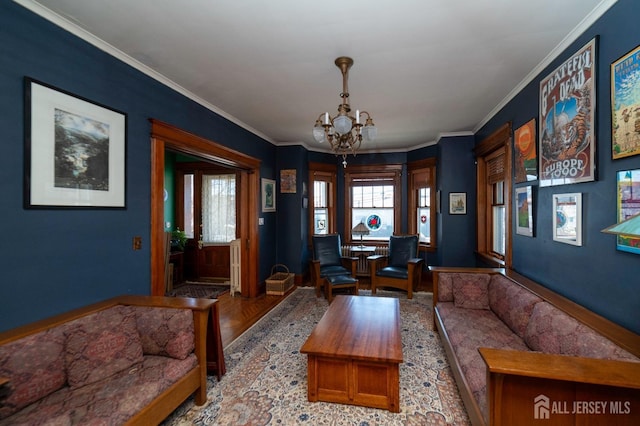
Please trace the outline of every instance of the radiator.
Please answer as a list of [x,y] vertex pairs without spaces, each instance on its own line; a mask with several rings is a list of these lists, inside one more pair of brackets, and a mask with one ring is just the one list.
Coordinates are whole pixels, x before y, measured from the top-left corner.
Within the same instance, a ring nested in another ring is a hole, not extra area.
[[241,239],[237,239],[230,242],[230,292],[231,296],[235,296],[235,293],[241,293]]
[[342,256],[351,257],[358,257],[357,267],[357,271],[356,271],[358,275],[369,275],[369,267],[367,259],[368,256],[376,254],[377,255],[388,255],[388,246],[367,246],[365,251],[361,250],[358,245],[347,245],[341,247],[341,252]]

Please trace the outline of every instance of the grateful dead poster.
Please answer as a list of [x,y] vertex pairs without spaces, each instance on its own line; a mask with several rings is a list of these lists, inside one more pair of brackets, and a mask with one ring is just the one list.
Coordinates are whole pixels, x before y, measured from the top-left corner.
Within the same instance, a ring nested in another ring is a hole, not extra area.
[[595,152],[596,148],[595,133],[596,84],[596,37],[540,82],[540,100],[539,135],[540,139],[539,160],[539,176],[540,186],[551,186],[591,181],[595,180]]

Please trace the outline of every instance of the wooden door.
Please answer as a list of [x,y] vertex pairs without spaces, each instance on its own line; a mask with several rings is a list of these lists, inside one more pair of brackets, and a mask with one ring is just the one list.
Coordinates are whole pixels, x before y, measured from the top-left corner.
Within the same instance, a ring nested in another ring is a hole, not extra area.
[[230,246],[225,244],[223,245],[204,245],[202,248],[198,249],[197,256],[197,271],[198,279],[223,278],[229,281],[230,275]]

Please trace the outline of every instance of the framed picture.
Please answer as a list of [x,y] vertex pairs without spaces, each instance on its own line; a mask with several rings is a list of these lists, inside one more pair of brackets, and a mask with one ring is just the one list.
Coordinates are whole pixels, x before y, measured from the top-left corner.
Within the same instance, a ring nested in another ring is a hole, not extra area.
[[616,159],[640,154],[640,45],[633,50],[611,64],[611,98],[612,112],[611,116],[612,122],[612,158]]
[[449,214],[467,214],[467,209],[466,192],[459,192],[453,193],[449,193]]
[[532,186],[516,187],[516,216],[517,218],[516,233],[521,235],[533,237],[533,199],[532,192],[533,194]]
[[[640,214],[640,169],[634,170],[617,171],[617,213],[618,223]],[[617,235],[617,244],[616,248],[621,251],[640,254],[640,238],[631,236]]]
[[262,178],[261,182],[262,202],[262,212],[276,212],[276,195],[275,180],[270,179]]
[[127,117],[124,113],[96,103],[27,77],[25,81],[25,137],[24,208],[126,208],[126,149]]
[[539,148],[538,152],[539,162],[539,178],[540,186],[548,186],[570,184],[595,180],[595,156],[596,146],[595,133],[596,95],[596,38],[594,38],[540,82]]
[[564,243],[578,246],[582,245],[582,193],[568,193],[566,194],[553,194],[553,240]]
[[297,193],[296,178],[296,169],[283,169],[280,173],[281,180],[280,183],[281,193]]
[[529,181],[535,181],[538,177],[537,173],[536,136],[536,121],[535,118],[518,128],[514,133],[514,145],[515,179],[515,183],[519,183]]

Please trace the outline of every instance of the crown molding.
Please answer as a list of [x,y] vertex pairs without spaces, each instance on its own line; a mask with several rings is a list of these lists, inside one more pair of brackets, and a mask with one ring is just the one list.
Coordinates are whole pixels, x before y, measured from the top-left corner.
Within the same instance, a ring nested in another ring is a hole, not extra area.
[[476,133],[509,102],[531,82],[554,60],[558,57],[580,36],[609,9],[619,0],[602,0],[559,44],[558,44],[516,87],[514,87],[509,93],[483,120],[479,122],[473,130]]
[[114,57],[190,99],[231,122],[265,140],[275,145],[275,141],[266,135],[200,97],[139,61],[92,34],[67,18],[48,9],[33,0],[12,0],[16,3],[67,31]]

